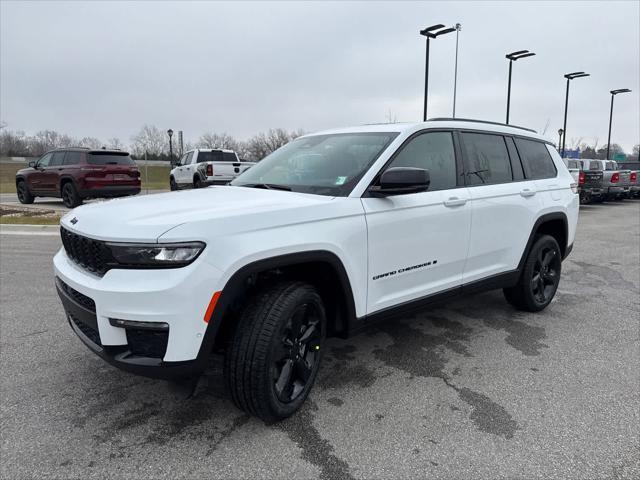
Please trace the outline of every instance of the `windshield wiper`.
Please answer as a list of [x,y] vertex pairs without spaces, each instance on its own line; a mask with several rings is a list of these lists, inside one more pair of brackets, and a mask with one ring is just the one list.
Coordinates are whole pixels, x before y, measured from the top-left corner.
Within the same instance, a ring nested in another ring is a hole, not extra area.
[[253,188],[258,188],[275,190],[292,191],[291,187],[284,185],[275,184],[267,183],[245,183],[238,186]]

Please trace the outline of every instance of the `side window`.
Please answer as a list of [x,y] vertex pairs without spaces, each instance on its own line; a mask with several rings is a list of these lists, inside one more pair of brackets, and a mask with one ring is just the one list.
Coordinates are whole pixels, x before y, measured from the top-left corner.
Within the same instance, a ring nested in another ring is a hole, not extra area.
[[64,157],[66,152],[62,151],[54,152],[51,161],[49,162],[49,166],[59,166],[63,165]]
[[73,165],[77,165],[81,163],[81,152],[73,151],[68,151],[64,159],[64,165],[67,166]]
[[556,177],[557,171],[545,144],[537,141],[516,138],[515,141],[517,148],[525,166],[527,177],[533,179],[543,179]]
[[513,178],[515,181],[524,180],[525,178],[524,172],[519,154],[518,154],[513,138],[509,137],[505,137],[509,154],[511,161],[511,166],[513,174]]
[[466,153],[465,162],[467,185],[473,185],[494,184],[510,182],[513,180],[509,155],[507,149],[504,137],[498,135],[479,133],[462,133],[461,135]]
[[223,161],[228,162],[238,162],[238,160],[235,154],[236,153],[228,152],[223,152]]
[[429,191],[456,188],[456,163],[452,136],[451,132],[432,132],[419,135],[406,144],[387,168],[400,167],[408,167],[421,168],[427,170],[430,176],[430,182]]
[[178,163],[179,166],[183,166],[186,165],[186,161],[187,157],[188,154],[184,154],[180,159]]
[[53,155],[52,153],[48,153],[42,157],[38,160],[37,165],[39,167],[48,167],[51,161]]
[[193,155],[194,157],[194,152],[190,152],[186,154],[185,163],[185,165],[188,165],[192,163]]

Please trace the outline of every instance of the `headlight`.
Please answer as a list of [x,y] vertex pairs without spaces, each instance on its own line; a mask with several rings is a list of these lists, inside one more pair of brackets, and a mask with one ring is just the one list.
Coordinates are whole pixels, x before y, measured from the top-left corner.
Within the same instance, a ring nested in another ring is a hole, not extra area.
[[186,243],[162,244],[138,244],[106,243],[111,251],[112,256],[115,261],[115,267],[119,266],[140,267],[178,267],[185,266],[193,262],[205,248],[205,244],[201,242],[190,242]]

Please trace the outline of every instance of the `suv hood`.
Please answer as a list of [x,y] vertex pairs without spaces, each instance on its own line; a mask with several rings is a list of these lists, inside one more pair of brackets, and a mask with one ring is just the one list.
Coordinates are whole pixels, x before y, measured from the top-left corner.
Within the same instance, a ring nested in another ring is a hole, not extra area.
[[333,197],[274,190],[242,187],[216,186],[202,189],[147,195],[103,201],[80,206],[63,217],[60,224],[69,230],[96,239],[129,242],[144,242],[157,241],[160,236],[179,225],[187,223],[203,221],[210,222],[247,216],[258,216],[273,212],[284,211],[328,203],[332,201]]

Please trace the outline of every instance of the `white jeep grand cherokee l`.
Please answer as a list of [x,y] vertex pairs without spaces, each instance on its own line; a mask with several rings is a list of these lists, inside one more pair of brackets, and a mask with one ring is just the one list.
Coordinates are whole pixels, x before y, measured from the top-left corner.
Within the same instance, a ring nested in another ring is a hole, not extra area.
[[117,200],[78,207],[61,220],[63,247],[54,258],[56,285],[72,329],[91,350],[118,368],[150,377],[173,379],[197,378],[204,369],[211,351],[225,354],[225,376],[236,405],[268,422],[286,418],[301,406],[315,381],[326,336],[345,336],[372,322],[457,294],[502,288],[506,298],[517,310],[540,311],[550,303],[559,284],[562,261],[572,249],[580,205],[574,181],[552,144],[532,131],[488,122],[438,119],[423,123],[364,126],[311,134],[292,141],[225,186]]

